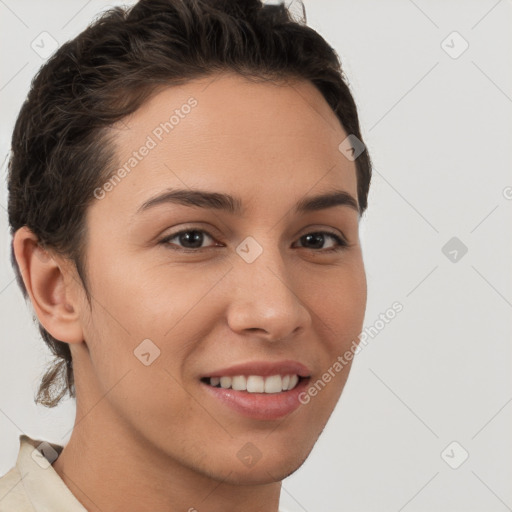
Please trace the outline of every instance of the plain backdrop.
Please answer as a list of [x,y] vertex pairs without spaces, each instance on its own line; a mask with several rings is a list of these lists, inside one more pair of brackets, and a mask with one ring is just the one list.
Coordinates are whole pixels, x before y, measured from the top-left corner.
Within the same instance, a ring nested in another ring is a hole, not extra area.
[[[358,105],[363,134],[375,166],[368,208],[360,227],[368,282],[368,304],[364,326],[375,326],[379,316],[398,300],[404,309],[360,350],[339,404],[305,465],[283,482],[282,505],[297,512],[386,511],[512,511],[512,393],[511,378],[512,240],[512,133],[511,2],[506,0],[394,0],[305,0],[308,24],[321,33],[338,52]],[[6,163],[13,124],[33,76],[46,59],[35,51],[33,41],[46,31],[59,45],[77,35],[101,11],[118,3],[93,0],[0,1],[0,160],[3,164],[0,198],[0,475],[12,467],[17,457],[19,433],[65,445],[74,419],[74,401],[68,400],[54,410],[35,405],[33,398],[49,354],[32,319],[32,313],[16,284],[9,260],[9,237],[7,216]]]

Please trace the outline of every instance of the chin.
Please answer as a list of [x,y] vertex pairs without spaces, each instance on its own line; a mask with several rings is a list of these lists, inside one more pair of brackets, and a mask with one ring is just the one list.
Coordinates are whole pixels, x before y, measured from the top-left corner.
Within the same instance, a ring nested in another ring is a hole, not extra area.
[[306,454],[299,459],[295,456],[285,461],[280,461],[264,462],[262,458],[251,468],[244,469],[231,467],[223,472],[223,476],[219,478],[223,483],[242,486],[245,485],[262,485],[275,483],[283,480],[298,470],[305,462],[309,454]]
[[225,456],[232,450],[227,449],[222,452],[222,461],[219,465],[221,454],[211,459],[213,463],[208,470],[209,476],[231,485],[260,485],[269,484],[281,481],[295,472],[303,465],[310,453],[316,441],[316,437],[307,443],[294,442],[286,443],[280,442],[280,444],[269,442],[270,437],[266,440],[241,442],[237,439],[237,447],[233,456]]

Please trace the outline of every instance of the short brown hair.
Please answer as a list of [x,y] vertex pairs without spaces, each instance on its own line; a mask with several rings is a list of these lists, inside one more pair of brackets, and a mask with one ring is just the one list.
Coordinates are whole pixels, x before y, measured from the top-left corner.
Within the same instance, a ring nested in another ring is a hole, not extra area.
[[[12,236],[22,225],[30,228],[43,246],[69,258],[74,264],[90,304],[90,296],[87,284],[85,253],[86,240],[85,211],[94,198],[92,192],[112,175],[115,156],[106,128],[138,109],[159,87],[176,85],[223,71],[234,71],[251,79],[274,80],[297,78],[312,82],[322,94],[347,132],[362,140],[355,102],[347,84],[336,52],[321,36],[302,21],[294,18],[283,4],[266,5],[257,0],[141,0],[130,8],[115,7],[105,12],[74,39],[62,45],[37,73],[17,119],[13,133],[8,179],[8,214]],[[39,322],[39,331],[55,357],[43,376],[35,401],[49,407],[55,407],[66,394],[75,397],[72,359],[69,344],[55,339]],[[359,213],[365,212],[371,176],[371,160],[365,150],[356,160]],[[11,244],[11,259],[18,283],[26,300],[27,293]]]

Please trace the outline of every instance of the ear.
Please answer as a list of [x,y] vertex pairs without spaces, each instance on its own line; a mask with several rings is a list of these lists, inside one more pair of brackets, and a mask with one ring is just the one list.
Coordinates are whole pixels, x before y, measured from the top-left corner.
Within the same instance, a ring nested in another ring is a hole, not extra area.
[[72,275],[70,265],[66,265],[64,259],[51,254],[40,246],[36,235],[27,227],[23,226],[16,231],[13,238],[13,250],[26,288],[39,321],[50,334],[58,340],[69,343],[81,343],[84,339],[79,315],[78,284]]

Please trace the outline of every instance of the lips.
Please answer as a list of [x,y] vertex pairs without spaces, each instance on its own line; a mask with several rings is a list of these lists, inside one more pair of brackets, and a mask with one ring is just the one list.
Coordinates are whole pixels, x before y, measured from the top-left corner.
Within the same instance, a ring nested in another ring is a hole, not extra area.
[[201,377],[201,382],[209,396],[236,412],[250,418],[262,420],[271,420],[281,418],[298,408],[302,404],[297,398],[307,385],[311,374],[310,370],[304,365],[296,361],[287,360],[276,362],[255,362],[239,364],[215,370]]

